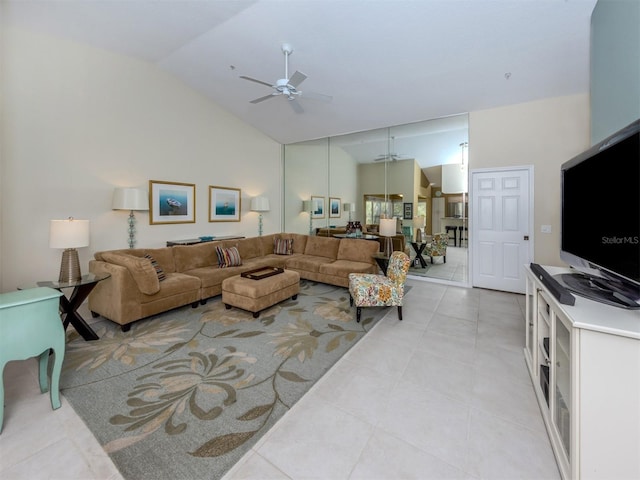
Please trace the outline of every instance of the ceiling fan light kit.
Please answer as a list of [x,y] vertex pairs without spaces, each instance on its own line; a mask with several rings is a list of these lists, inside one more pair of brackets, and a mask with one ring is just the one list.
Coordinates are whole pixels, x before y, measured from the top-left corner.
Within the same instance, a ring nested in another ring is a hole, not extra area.
[[293,51],[291,45],[286,43],[281,46],[285,59],[285,73],[284,78],[276,80],[275,84],[273,84],[247,76],[241,75],[240,78],[246,80],[273,88],[274,90],[271,94],[251,100],[250,103],[255,104],[260,103],[276,96],[284,96],[290,101],[289,104],[296,113],[303,113],[304,111],[301,105],[297,101],[298,96],[326,102],[330,102],[333,98],[327,95],[310,92],[304,93],[297,88],[308,77],[300,71],[295,71],[293,75],[289,77],[288,72],[289,68],[288,63],[289,56]]

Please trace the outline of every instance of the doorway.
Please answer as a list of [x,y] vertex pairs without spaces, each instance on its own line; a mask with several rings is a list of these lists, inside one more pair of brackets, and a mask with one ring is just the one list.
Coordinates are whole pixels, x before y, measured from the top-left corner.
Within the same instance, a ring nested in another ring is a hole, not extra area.
[[533,166],[473,170],[471,174],[471,193],[470,238],[474,252],[471,267],[472,286],[516,293],[526,293],[524,266],[530,263],[533,253],[533,214],[531,210],[533,203]]

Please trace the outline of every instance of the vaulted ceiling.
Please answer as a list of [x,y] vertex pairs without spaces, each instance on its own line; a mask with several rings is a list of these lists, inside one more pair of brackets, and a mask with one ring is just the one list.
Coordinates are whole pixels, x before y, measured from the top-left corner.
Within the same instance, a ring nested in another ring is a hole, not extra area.
[[[151,62],[172,74],[278,142],[287,143],[407,123],[549,97],[585,93],[589,87],[590,16],[597,0],[168,0],[164,1],[130,0],[3,0],[0,4],[3,23],[77,41]],[[298,69],[309,77],[298,86],[302,93],[296,101],[304,111],[298,114],[284,95],[255,104],[249,101],[272,93],[269,86],[239,78],[245,75],[271,84],[284,77],[285,57],[280,46],[288,42],[294,51],[289,58],[289,77]],[[328,103],[304,95],[309,91],[333,97]]]

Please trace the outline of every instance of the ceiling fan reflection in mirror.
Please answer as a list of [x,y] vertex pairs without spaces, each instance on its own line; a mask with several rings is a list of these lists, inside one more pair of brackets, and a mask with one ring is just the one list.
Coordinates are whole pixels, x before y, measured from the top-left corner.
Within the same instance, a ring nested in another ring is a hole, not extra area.
[[327,102],[332,100],[332,96],[307,91],[303,92],[297,88],[308,77],[303,73],[297,70],[290,78],[288,74],[288,62],[289,56],[294,52],[290,44],[282,44],[282,51],[285,56],[285,73],[284,78],[278,80],[273,84],[247,76],[241,75],[240,78],[273,88],[274,90],[271,94],[251,100],[250,103],[255,104],[259,103],[277,96],[285,96],[288,100],[293,110],[297,113],[304,113],[302,106],[297,102],[297,97],[305,98]]
[[382,154],[377,156],[374,160],[375,162],[382,161],[390,161],[395,162],[399,160],[407,159],[409,158],[407,155],[395,153],[391,153],[394,149],[394,142],[395,138],[393,135],[391,138],[390,153]]

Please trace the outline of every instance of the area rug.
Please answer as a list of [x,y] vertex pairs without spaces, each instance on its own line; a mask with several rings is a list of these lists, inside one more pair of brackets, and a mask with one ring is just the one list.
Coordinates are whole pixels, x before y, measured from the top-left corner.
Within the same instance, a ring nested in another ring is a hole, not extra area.
[[355,307],[350,307],[347,289],[303,280],[296,301],[290,299],[261,313],[258,319],[239,309],[226,310],[219,296],[194,310],[188,306],[135,323],[129,332],[122,333],[118,325],[104,319],[92,325],[101,338],[87,343],[70,328],[61,382],[62,394],[88,426],[126,479],[218,479],[248,451],[338,359],[366,334],[388,309],[364,308],[361,324],[355,322]]

